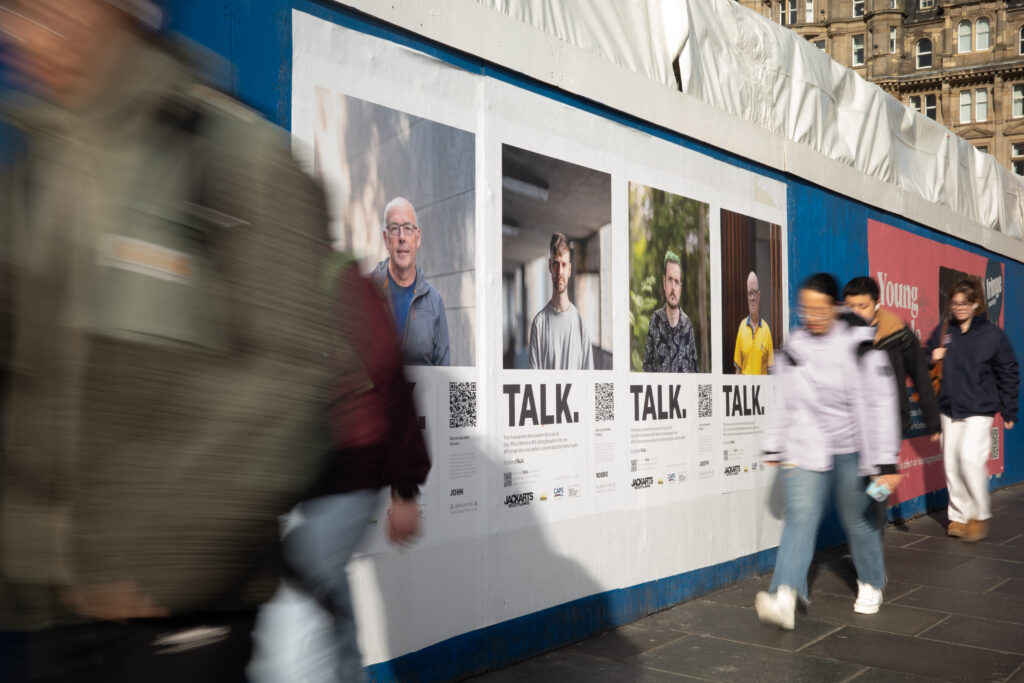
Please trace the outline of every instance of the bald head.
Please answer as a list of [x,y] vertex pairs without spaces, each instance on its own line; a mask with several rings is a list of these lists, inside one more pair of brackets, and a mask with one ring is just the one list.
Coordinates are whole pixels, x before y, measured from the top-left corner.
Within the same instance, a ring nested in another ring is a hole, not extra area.
[[759,324],[760,316],[759,306],[760,300],[760,295],[759,282],[756,274],[752,271],[747,275],[746,295],[751,323],[755,325]]

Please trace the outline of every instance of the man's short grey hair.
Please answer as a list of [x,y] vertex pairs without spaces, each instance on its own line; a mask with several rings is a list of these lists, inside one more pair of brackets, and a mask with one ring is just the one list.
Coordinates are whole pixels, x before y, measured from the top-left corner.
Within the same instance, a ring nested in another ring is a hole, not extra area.
[[408,207],[415,215],[415,209],[410,201],[402,197],[396,197],[391,200],[388,203],[385,207],[383,215],[383,229],[386,230],[388,223],[388,217],[392,210],[402,206]]

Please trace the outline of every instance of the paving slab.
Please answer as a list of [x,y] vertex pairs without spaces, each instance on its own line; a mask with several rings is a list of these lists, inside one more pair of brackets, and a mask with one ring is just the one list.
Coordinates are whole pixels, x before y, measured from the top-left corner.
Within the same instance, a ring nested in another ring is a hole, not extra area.
[[923,638],[1024,655],[1024,625],[957,615],[953,615],[918,635]]
[[[916,551],[925,551],[965,557],[981,557],[1024,563],[1024,547],[1019,547],[999,544],[994,541],[986,542],[969,543],[954,539],[926,538],[911,547]],[[1011,538],[1008,534],[1004,541]]]
[[912,533],[908,531],[900,531],[891,527],[885,530],[883,537],[883,545],[887,547],[903,547],[915,543],[929,536],[919,533]]
[[658,627],[651,622],[652,617],[649,617],[636,623],[627,625],[581,642],[570,648],[576,653],[618,661],[622,661],[636,655],[675,640],[683,636],[679,631]]
[[[1005,572],[1015,571],[1017,566],[995,565],[987,565],[986,562],[998,562],[981,558],[963,558],[969,560],[951,571],[933,567],[928,563],[932,554],[917,553],[913,558],[891,558],[886,552],[886,567],[889,580],[935,587],[978,592],[982,593],[991,589],[1006,578]],[[1002,575],[995,573],[997,568],[1004,570]]]
[[761,645],[784,650],[795,651],[839,628],[836,624],[811,618],[798,618],[796,628],[791,632],[762,624],[758,621],[752,600],[748,608],[704,600],[697,600],[660,613],[649,619],[655,620],[659,627],[681,632],[708,635],[733,641]]
[[994,681],[1003,680],[1015,672],[1024,660],[1024,656],[1007,654],[960,645],[951,644],[851,627],[847,627],[808,648],[806,653],[868,666],[943,680],[966,681]]
[[1007,580],[988,591],[992,594],[1004,595],[1020,599],[1024,599],[1024,579],[1007,579]]
[[850,683],[933,683],[942,679],[933,678],[869,667],[867,668],[850,681]]
[[892,633],[915,635],[941,621],[945,616],[936,612],[908,607],[890,602],[883,603],[878,613],[870,616],[853,612],[854,596],[841,597],[825,594],[816,595],[807,609],[807,618]]
[[1024,600],[994,594],[980,594],[925,586],[920,589],[901,597],[892,603],[895,604],[932,610],[945,613],[1024,624]]
[[720,590],[703,597],[705,600],[744,607],[753,608],[757,592],[768,589],[770,585],[770,573]]
[[823,657],[813,656],[700,635],[691,635],[626,661],[640,666],[717,681],[737,681],[767,683],[790,683],[794,681],[843,681],[858,673],[862,667],[854,663]]
[[639,683],[678,683],[687,679],[683,676],[663,671],[586,655],[562,649],[527,661],[511,667],[472,678],[475,683],[534,683],[538,681],[556,681],[560,683],[620,683],[624,681],[635,681]]
[[[829,571],[820,571],[813,579],[810,584],[810,596],[813,602],[819,594],[824,593],[854,599],[857,593],[856,579],[852,576],[848,577]],[[918,588],[920,584],[897,580],[890,580],[885,586],[884,597],[887,602]]]

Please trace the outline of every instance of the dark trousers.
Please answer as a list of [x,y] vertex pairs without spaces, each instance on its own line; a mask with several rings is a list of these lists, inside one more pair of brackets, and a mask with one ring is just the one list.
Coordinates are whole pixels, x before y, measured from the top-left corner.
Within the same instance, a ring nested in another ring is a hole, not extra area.
[[1,643],[6,651],[1,653],[11,666],[0,672],[0,683],[246,683],[245,669],[252,653],[251,633],[255,622],[255,612],[247,612],[118,622],[104,622],[56,628],[29,634],[18,634]]

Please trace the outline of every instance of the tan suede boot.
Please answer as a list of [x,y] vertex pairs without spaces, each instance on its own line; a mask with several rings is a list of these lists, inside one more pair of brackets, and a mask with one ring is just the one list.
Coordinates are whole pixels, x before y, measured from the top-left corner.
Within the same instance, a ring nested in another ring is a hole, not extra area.
[[947,527],[947,536],[959,538],[964,536],[967,530],[967,524],[953,521],[950,521]]
[[977,542],[982,540],[988,536],[988,524],[987,520],[969,520],[966,531],[961,538],[966,542]]

